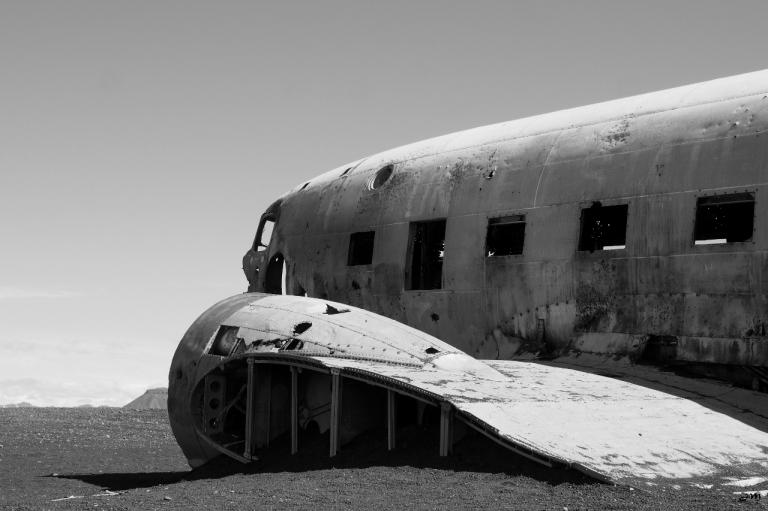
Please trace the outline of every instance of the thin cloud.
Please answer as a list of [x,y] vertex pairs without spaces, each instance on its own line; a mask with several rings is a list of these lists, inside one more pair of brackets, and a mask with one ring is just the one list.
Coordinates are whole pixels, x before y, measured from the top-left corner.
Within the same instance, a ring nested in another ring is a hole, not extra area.
[[81,296],[81,293],[63,290],[44,290],[28,288],[10,287],[4,286],[6,287],[0,287],[0,300],[33,299],[63,299]]

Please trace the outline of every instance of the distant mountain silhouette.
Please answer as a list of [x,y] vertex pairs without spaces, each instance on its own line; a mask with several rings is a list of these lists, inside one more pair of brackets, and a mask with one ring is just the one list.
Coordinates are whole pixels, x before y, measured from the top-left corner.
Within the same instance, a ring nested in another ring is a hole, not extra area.
[[27,408],[36,406],[30,403],[26,402],[19,402],[21,403],[16,403],[10,404],[0,405],[0,408]]
[[139,410],[154,409],[166,409],[168,393],[167,388],[156,388],[147,390],[145,393],[127,404],[122,408],[127,409],[135,409]]

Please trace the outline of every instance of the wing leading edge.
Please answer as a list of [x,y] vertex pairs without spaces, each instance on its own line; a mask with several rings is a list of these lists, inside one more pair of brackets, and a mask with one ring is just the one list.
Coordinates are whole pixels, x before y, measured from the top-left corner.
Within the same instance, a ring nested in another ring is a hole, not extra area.
[[548,465],[566,465],[601,480],[628,485],[659,484],[730,485],[735,480],[763,477],[768,471],[768,434],[692,401],[622,381],[573,370],[526,362],[477,360],[435,338],[393,320],[353,307],[318,299],[250,293],[226,299],[205,312],[183,337],[172,363],[169,390],[169,415],[177,440],[194,467],[221,453],[246,462],[255,459],[255,451],[280,434],[291,434],[294,453],[298,429],[313,423],[322,430],[330,430],[331,455],[378,417],[385,418],[390,429],[390,448],[397,440],[392,417],[395,395],[406,396],[440,409],[440,454],[450,454],[454,422],[476,429],[514,452]]

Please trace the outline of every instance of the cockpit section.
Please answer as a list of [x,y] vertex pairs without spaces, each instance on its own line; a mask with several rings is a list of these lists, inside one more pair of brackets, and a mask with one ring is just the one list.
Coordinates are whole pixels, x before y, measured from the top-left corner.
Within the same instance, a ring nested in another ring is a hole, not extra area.
[[257,232],[257,234],[254,240],[253,249],[254,251],[261,252],[267,250],[269,246],[274,228],[275,220],[273,215],[269,215],[268,217],[266,213],[262,217]]
[[[284,259],[282,255],[271,250],[280,214],[281,201],[277,200],[261,216],[252,246],[243,257],[243,270],[249,283],[248,292],[259,291],[264,286],[267,292],[281,294],[282,288]],[[270,270],[275,260],[279,260],[281,266],[278,277],[274,277],[274,269]],[[262,287],[261,280],[267,280]]]

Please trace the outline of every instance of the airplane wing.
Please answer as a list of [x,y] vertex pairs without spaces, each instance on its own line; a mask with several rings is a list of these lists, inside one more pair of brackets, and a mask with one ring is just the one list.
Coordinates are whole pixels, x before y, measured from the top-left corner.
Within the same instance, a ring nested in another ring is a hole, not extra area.
[[[429,335],[367,311],[326,300],[252,293],[223,301],[205,313],[184,337],[172,364],[169,400],[172,426],[186,455],[199,463],[211,455],[210,447],[245,461],[239,442],[234,450],[221,447],[222,439],[210,433],[203,422],[205,402],[198,389],[211,374],[242,374],[248,358],[254,364],[301,367],[359,381],[416,398],[442,408],[444,417],[463,422],[513,451],[547,465],[566,465],[603,481],[635,486],[692,484],[701,487],[719,487],[743,480],[768,480],[768,434],[690,400],[618,380],[569,369],[516,361],[479,361]],[[233,332],[231,352],[214,354],[223,330]],[[175,371],[192,372],[188,379],[174,378]],[[440,445],[447,455],[449,438],[446,434]]]

